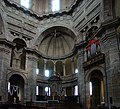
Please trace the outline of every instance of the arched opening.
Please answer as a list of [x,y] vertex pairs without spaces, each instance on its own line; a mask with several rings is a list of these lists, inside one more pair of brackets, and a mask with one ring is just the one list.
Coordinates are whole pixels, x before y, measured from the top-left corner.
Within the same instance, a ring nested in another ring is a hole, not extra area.
[[49,78],[52,74],[54,70],[54,63],[51,61],[47,61],[46,66],[45,74],[46,72],[46,75],[49,71],[49,76],[48,76]]
[[38,71],[40,75],[44,75],[44,61],[41,57],[38,61],[37,65]]
[[65,71],[66,75],[68,75],[72,74],[72,64],[70,59],[67,59],[65,62]]
[[8,101],[12,103],[19,103],[19,102],[23,103],[24,97],[24,82],[25,84],[23,77],[17,74],[15,74],[11,76],[8,83]]
[[101,72],[102,71],[97,70],[93,70],[95,71],[91,72],[90,76],[89,87],[90,102],[90,107],[95,107],[101,104],[102,103],[104,103],[104,85],[103,76]]
[[56,72],[60,74],[60,76],[63,76],[63,65],[62,61],[57,61],[56,64]]
[[26,47],[26,43],[21,39],[17,38],[13,40],[13,42],[15,45],[16,46],[12,49],[11,60],[11,67],[20,68],[21,69],[25,69],[25,64],[26,56],[24,47]]

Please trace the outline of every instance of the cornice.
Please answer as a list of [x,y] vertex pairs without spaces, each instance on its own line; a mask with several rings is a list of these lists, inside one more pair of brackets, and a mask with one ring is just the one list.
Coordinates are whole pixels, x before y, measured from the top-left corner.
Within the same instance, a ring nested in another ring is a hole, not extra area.
[[39,20],[43,20],[44,18],[48,18],[53,17],[67,15],[72,15],[72,14],[75,9],[76,8],[77,8],[79,4],[82,0],[76,0],[74,4],[70,7],[70,9],[58,12],[45,14],[39,15],[32,11],[23,7],[18,4],[16,4],[9,0],[2,0],[5,2],[6,6],[14,7],[18,10],[21,10],[23,13],[28,14],[32,17],[34,17]]
[[100,37],[101,37],[104,32],[108,29],[113,28],[113,27],[116,28],[120,25],[120,18],[118,17],[104,22],[102,22],[101,26],[97,32],[96,33],[97,36]]
[[0,38],[0,44],[4,44],[7,45],[12,48],[13,46],[14,48],[14,44],[6,39],[4,38]]
[[41,57],[45,59],[52,60],[62,60],[73,56],[75,52],[76,49],[71,52],[70,54],[59,57],[53,57],[47,56],[38,51],[39,50],[29,48],[25,48],[26,52],[28,53],[32,53],[39,57]]

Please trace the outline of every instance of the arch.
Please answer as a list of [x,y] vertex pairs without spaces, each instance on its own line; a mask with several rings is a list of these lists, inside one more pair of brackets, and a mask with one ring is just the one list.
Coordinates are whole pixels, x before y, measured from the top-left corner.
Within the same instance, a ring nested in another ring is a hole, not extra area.
[[38,46],[37,44],[39,52],[41,52],[43,55],[51,57],[55,57],[59,58],[66,55],[71,54],[72,51],[77,40],[77,38],[73,32],[67,28],[65,27],[59,26],[57,26],[49,28],[48,29],[43,32],[42,31],[41,38],[38,42]]
[[[107,92],[106,77],[105,69],[104,65],[100,65],[102,66],[97,66],[93,68],[92,68],[88,71],[85,72],[86,76],[85,74],[85,80],[86,86],[85,91],[86,89],[86,94],[87,102],[86,102],[88,106],[89,107],[93,106],[92,108],[97,106],[98,105],[102,104],[100,103],[105,103],[104,101],[105,99],[107,104],[107,94],[106,90]],[[90,82],[92,81],[94,86],[92,87],[94,87],[93,90],[94,90],[93,93],[94,93],[91,97],[90,92]],[[98,91],[96,96],[99,98],[95,98],[95,96],[97,89]],[[97,102],[94,102],[95,101]]]
[[[91,88],[91,92],[92,92],[90,96],[90,106],[92,107],[96,107],[101,104],[102,101],[103,103],[104,91],[104,82],[102,72],[98,70],[93,70],[95,71],[92,71],[90,75],[90,78],[89,83],[90,81],[92,85]],[[90,90],[89,93],[90,95]]]
[[35,42],[35,46],[36,45],[40,44],[38,43],[42,41],[40,40],[43,40],[44,36],[42,34],[46,31],[50,29],[55,27],[59,27],[64,28],[68,30],[67,32],[70,31],[71,33],[75,35],[76,39],[80,38],[78,36],[78,35],[77,31],[73,30],[73,28],[68,26],[69,25],[64,25],[64,27],[62,23],[61,25],[59,24],[55,24],[57,25],[52,25],[48,26],[42,30],[39,34],[40,34],[36,40]]
[[45,63],[43,58],[40,58],[39,60],[38,58],[37,67],[39,70],[39,74],[44,75],[44,65]]
[[72,70],[72,66],[71,59],[70,58],[66,60],[65,63],[65,71],[66,75],[69,75],[73,73]]
[[56,64],[56,72],[60,74],[60,76],[63,76],[63,65],[62,61],[57,61]]
[[14,44],[15,42],[16,46],[19,45],[21,47],[27,47],[27,46],[24,40],[19,38],[15,38],[13,41]]
[[25,68],[25,64],[26,60],[25,62],[26,58],[25,47],[27,46],[25,42],[23,42],[25,41],[19,38],[15,38],[13,41],[13,42],[15,45],[13,49],[12,48],[11,57],[11,62],[10,66],[12,67],[19,68],[24,70]]
[[89,69],[90,70],[85,73],[88,75],[85,75],[85,81],[88,81],[91,73],[92,72],[96,70],[99,70],[103,75],[104,78],[106,76],[105,69],[103,66],[96,66],[96,67]]
[[23,77],[18,74],[14,74],[9,78],[9,82],[8,95],[8,101],[10,102],[17,103],[21,102],[22,104],[24,100],[24,92],[25,82]]
[[11,72],[13,71],[10,71],[7,76],[7,81],[9,81],[9,78],[14,75],[18,75],[22,77],[24,80],[25,84],[27,84],[27,79],[28,81],[27,75],[26,75],[22,73],[18,73],[17,71]]
[[89,27],[86,33],[95,31],[96,30],[99,28],[98,25],[91,25],[93,26]]
[[49,75],[50,77],[53,73],[53,72],[55,69],[53,61],[50,60],[46,62],[46,70],[49,70]]

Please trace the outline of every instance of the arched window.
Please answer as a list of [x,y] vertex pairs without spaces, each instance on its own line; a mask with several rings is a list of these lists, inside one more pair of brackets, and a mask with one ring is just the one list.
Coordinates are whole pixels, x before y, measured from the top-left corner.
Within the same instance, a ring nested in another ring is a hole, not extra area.
[[28,8],[30,7],[30,0],[21,0],[21,3],[20,4],[25,7]]
[[59,11],[60,9],[60,0],[51,0],[51,2],[52,6],[51,4],[52,11]]
[[49,77],[49,70],[45,70],[45,76],[48,77]]
[[92,82],[90,82],[90,95],[92,95]]

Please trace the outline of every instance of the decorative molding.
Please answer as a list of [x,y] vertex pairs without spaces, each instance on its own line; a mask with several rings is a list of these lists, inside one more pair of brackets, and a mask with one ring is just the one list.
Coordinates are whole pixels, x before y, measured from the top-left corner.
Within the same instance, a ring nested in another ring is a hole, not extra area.
[[95,55],[95,56],[83,63],[83,66],[84,70],[87,70],[100,64],[106,63],[105,62],[105,55],[103,53],[99,53]]

